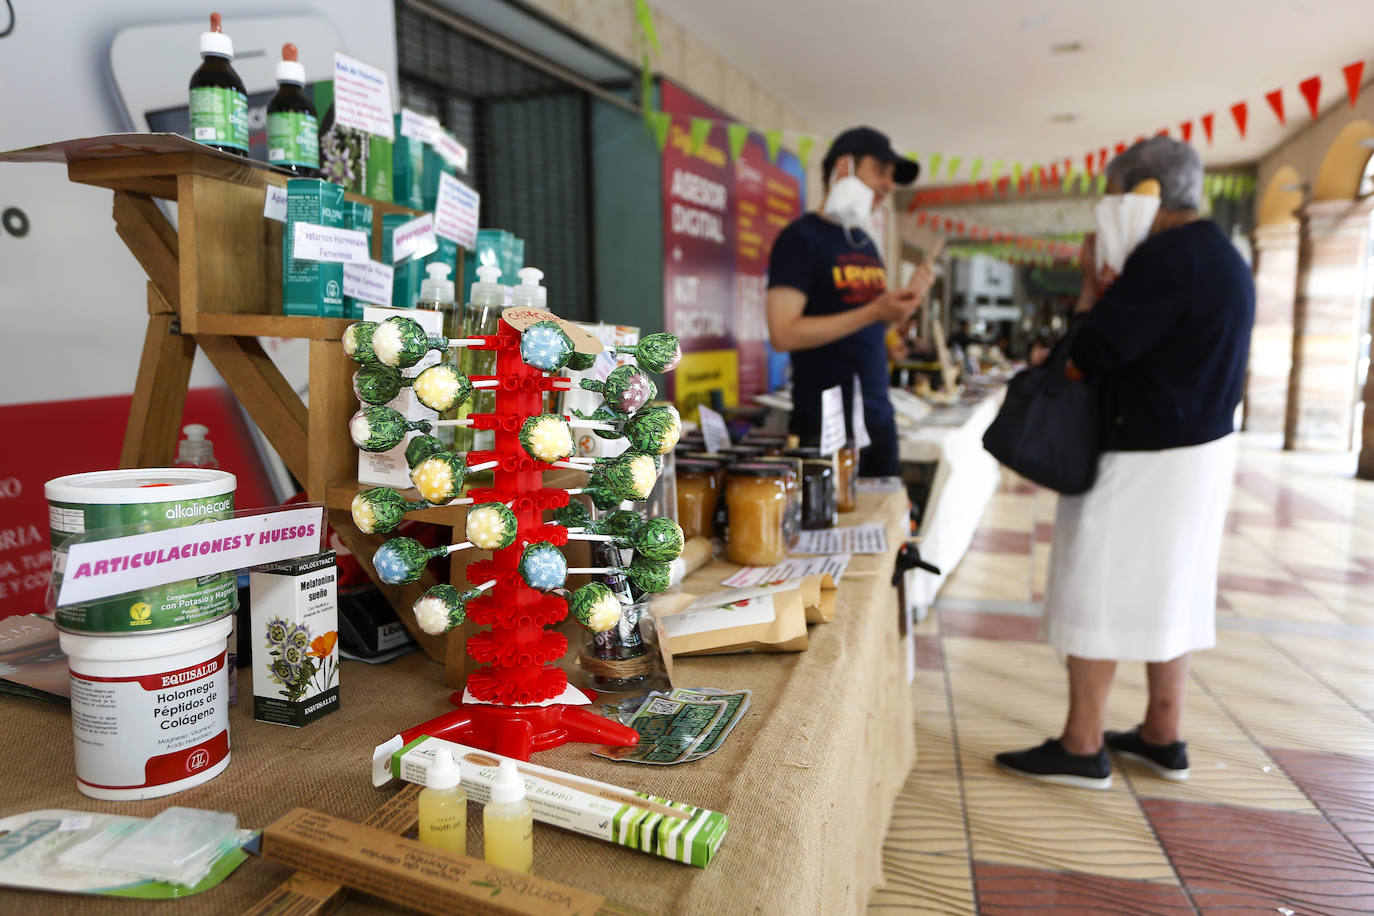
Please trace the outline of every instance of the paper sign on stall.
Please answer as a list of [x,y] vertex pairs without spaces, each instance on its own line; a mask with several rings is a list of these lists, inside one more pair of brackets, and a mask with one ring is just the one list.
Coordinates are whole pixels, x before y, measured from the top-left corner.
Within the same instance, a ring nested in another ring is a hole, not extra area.
[[822,456],[831,456],[845,444],[846,438],[842,388],[838,385],[823,391],[821,398],[821,418],[820,449]]
[[457,243],[465,249],[471,250],[475,248],[479,221],[480,205],[480,195],[475,191],[448,173],[443,173],[440,177],[434,220],[436,233]]
[[698,406],[699,420],[707,452],[719,453],[722,449],[731,446],[731,440],[727,426],[721,414],[706,406]]
[[402,136],[423,143],[432,143],[440,128],[438,120],[432,116],[424,115],[406,108],[402,108],[401,113],[400,132]]
[[287,218],[287,211],[288,195],[285,187],[269,183],[266,187],[263,217],[281,222],[285,222]]
[[864,412],[863,395],[859,376],[856,373],[853,377],[853,388],[851,402],[851,408],[852,424],[856,449],[863,449],[871,445],[871,439],[867,430]]
[[392,267],[379,262],[370,261],[344,264],[343,283],[344,295],[358,299],[362,302],[383,307],[389,307],[391,303],[394,271]]
[[370,248],[367,235],[364,231],[322,226],[303,222],[293,223],[293,257],[297,259],[349,263],[358,263],[370,260]]
[[382,70],[336,51],[334,55],[334,106],[336,123],[394,141],[394,123],[388,74]]
[[798,543],[791,553],[799,554],[882,554],[887,552],[888,545],[885,527],[882,523],[871,523],[863,525],[806,531],[802,531]]
[[720,583],[731,588],[743,588],[768,583],[784,582],[810,575],[829,575],[835,584],[839,584],[851,558],[849,553],[825,556],[798,558],[789,558],[771,567],[744,567]]
[[440,127],[435,133],[432,142],[437,152],[449,163],[461,171],[466,172],[468,163],[468,150],[449,133]]
[[397,227],[392,234],[392,250],[393,264],[414,257],[424,257],[438,249],[433,216],[426,213]]

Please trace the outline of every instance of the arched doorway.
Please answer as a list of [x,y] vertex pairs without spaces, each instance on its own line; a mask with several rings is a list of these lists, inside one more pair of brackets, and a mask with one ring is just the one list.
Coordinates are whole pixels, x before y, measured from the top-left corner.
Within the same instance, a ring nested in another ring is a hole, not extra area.
[[1297,213],[1304,201],[1302,178],[1294,167],[1284,164],[1273,174],[1257,201],[1254,228],[1250,242],[1254,255],[1254,279],[1256,291],[1256,312],[1252,335],[1244,401],[1244,429],[1248,432],[1281,437],[1285,430],[1293,356],[1295,295],[1298,273],[1299,234],[1300,225]]

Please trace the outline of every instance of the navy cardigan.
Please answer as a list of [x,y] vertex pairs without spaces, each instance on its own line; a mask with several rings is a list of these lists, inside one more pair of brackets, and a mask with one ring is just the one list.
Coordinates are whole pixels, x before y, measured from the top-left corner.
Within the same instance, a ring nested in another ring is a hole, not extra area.
[[1234,412],[1243,395],[1255,301],[1252,273],[1228,238],[1212,221],[1199,220],[1150,236],[1130,254],[1119,276],[1077,324],[1071,346],[1073,364],[1098,380],[1101,394],[1104,450],[1123,451],[1157,450],[1208,443],[1234,431]]

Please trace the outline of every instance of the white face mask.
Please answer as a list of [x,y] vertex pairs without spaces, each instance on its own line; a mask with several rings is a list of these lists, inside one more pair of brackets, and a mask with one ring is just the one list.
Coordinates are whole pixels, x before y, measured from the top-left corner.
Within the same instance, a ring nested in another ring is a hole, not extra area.
[[838,222],[847,229],[857,228],[871,233],[871,222],[874,199],[874,191],[854,174],[856,163],[854,157],[849,156],[850,174],[838,179],[833,179],[824,203],[823,214]]
[[1147,237],[1160,206],[1160,197],[1149,195],[1127,193],[1105,195],[1095,207],[1095,219],[1097,227],[1096,244],[1097,266],[1110,266],[1118,275],[1131,252]]

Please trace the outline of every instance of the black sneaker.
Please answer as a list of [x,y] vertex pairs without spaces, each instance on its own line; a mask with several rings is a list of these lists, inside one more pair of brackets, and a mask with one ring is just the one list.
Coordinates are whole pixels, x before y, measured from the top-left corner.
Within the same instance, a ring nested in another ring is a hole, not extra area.
[[1163,778],[1178,781],[1186,780],[1190,773],[1185,741],[1177,741],[1167,745],[1151,744],[1140,737],[1140,725],[1128,732],[1105,732],[1105,745],[1125,759],[1145,766]]
[[1112,781],[1110,762],[1105,748],[1094,754],[1076,755],[1066,752],[1058,739],[1050,739],[1037,747],[1021,751],[999,753],[994,759],[1000,768],[1025,777],[1049,783],[1101,790],[1110,788]]

